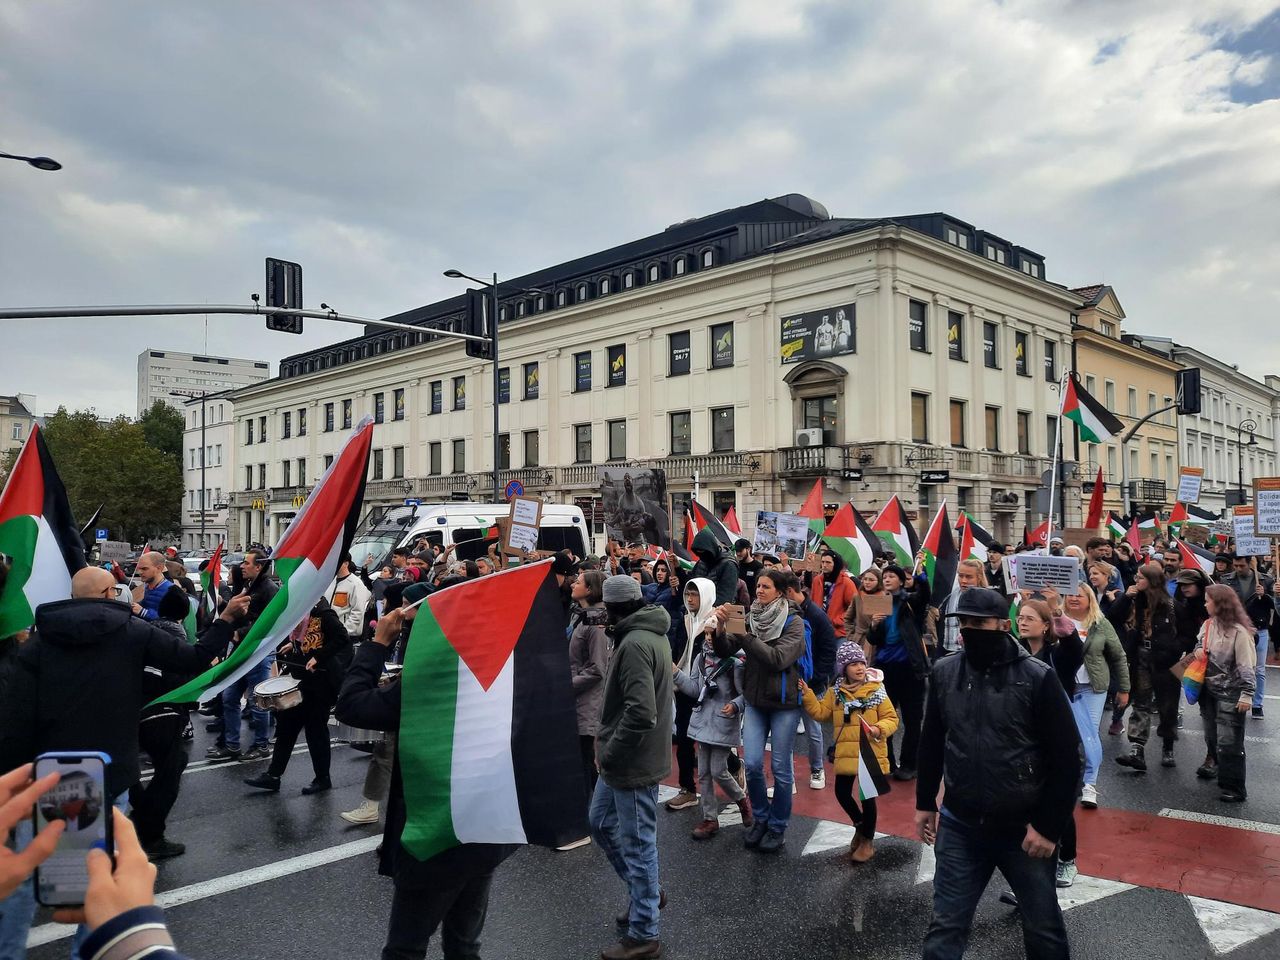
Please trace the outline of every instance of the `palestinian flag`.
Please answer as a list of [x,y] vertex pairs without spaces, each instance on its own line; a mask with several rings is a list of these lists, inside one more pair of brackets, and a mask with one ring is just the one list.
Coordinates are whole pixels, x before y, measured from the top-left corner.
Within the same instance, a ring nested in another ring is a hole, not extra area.
[[693,541],[696,535],[697,530],[696,525],[690,512],[685,510],[685,537],[684,548],[687,555],[692,558],[692,551]]
[[1076,375],[1072,373],[1069,378],[1064,396],[1061,415],[1074,422],[1078,427],[1082,438],[1093,443],[1105,443],[1123,430],[1123,423],[1102,404],[1081,386]]
[[1174,539],[1182,561],[1183,569],[1199,569],[1211,578],[1214,576],[1216,555],[1207,550],[1188,543],[1180,539]]
[[696,501],[691,501],[692,514],[697,532],[709,527],[718,541],[731,550],[736,539],[719,519],[715,517],[713,512],[703,507]]
[[865,720],[859,717],[860,726],[858,781],[860,800],[864,801],[888,793],[890,789],[890,784],[881,769],[872,745],[872,737],[869,726]]
[[33,626],[36,608],[43,603],[70,598],[72,573],[86,566],[84,544],[73,521],[66,492],[52,461],[39,426],[34,424],[0,495],[0,552],[11,558],[11,566],[0,599],[0,639]]
[[956,529],[958,544],[959,559],[977,559],[985,563],[988,558],[988,548],[991,544],[996,542],[992,534],[971,518],[966,511],[961,510]]
[[892,553],[897,564],[905,570],[914,568],[914,559],[920,548],[918,536],[902,508],[898,497],[895,493],[872,521],[871,527],[882,542],[882,550]]
[[820,551],[822,544],[822,537],[826,528],[822,479],[818,478],[802,505],[796,514],[807,519],[809,531],[806,549],[806,554],[816,553]]
[[1181,502],[1177,502],[1174,507],[1167,521],[1167,528],[1171,536],[1176,536],[1181,535],[1183,525],[1188,521],[1188,515],[1186,505]]
[[1153,532],[1159,535],[1163,535],[1163,527],[1158,513],[1152,512],[1138,519],[1138,526],[1139,530]]
[[931,604],[941,609],[950,595],[955,590],[959,559],[955,539],[948,518],[945,499],[929,525],[921,551],[923,567],[931,586]]
[[[187,597],[189,608],[188,613],[184,619],[183,624],[189,641],[193,643],[197,641],[197,618],[200,607],[199,601],[192,597]],[[182,589],[175,583],[169,589]]]
[[1104,505],[1105,485],[1103,481],[1103,467],[1099,466],[1091,497],[1086,520],[1084,526],[1090,530],[1097,530],[1101,524]]
[[873,565],[874,557],[882,548],[879,539],[866,521],[850,502],[846,502],[836,513],[822,538],[823,542],[842,558],[851,575],[855,578]]
[[373,429],[372,417],[363,419],[289,525],[270,558],[281,585],[277,593],[230,656],[197,677],[157,699],[155,703],[205,702],[245,675],[284,642],[300,621],[310,616],[310,612],[335,577],[340,557],[350,546],[360,518]]
[[1016,593],[1011,596],[1010,608],[1008,616],[1011,624],[1010,629],[1011,635],[1015,638],[1019,638],[1019,632],[1017,628],[1017,620],[1020,608],[1021,598],[1020,594]]
[[548,561],[514,568],[430,595],[419,607],[405,651],[398,751],[408,816],[400,842],[421,861],[463,843],[527,843],[554,847],[582,838],[588,831],[576,718],[558,589]]
[[202,603],[206,622],[210,621],[216,616],[217,608],[218,592],[221,584],[221,566],[224,543],[220,540],[213,554],[206,563],[204,570],[200,571],[200,577],[202,588]]
[[1107,523],[1107,530],[1113,539],[1122,539],[1126,536],[1127,528],[1122,521],[1113,511],[1109,513]]
[[735,536],[740,538],[742,534],[741,526],[736,515],[736,509],[731,506],[724,516],[723,521],[724,525],[729,532]]

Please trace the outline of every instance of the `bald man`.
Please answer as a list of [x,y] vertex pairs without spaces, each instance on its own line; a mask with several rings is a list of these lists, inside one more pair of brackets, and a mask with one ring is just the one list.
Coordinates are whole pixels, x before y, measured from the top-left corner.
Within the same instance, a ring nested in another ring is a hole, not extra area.
[[133,589],[133,612],[149,622],[157,619],[160,600],[173,584],[166,577],[166,563],[164,555],[155,551],[142,553],[137,562],[134,575],[142,583]]

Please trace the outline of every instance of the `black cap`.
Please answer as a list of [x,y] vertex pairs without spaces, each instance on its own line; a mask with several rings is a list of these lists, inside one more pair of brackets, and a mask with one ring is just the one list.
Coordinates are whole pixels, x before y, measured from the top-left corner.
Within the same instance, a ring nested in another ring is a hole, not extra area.
[[977,587],[972,587],[961,592],[954,612],[946,615],[947,618],[956,617],[993,618],[1002,620],[1009,619],[1010,603],[1005,595],[994,589]]

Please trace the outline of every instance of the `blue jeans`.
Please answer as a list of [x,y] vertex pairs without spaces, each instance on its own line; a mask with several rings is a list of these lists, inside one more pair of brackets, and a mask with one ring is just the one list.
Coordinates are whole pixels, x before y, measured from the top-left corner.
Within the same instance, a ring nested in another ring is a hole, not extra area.
[[1099,730],[1107,693],[1094,693],[1089,685],[1083,684],[1077,687],[1077,691],[1070,699],[1071,707],[1084,749],[1084,767],[1083,782],[1095,786],[1103,753]]
[[[28,935],[36,910],[33,881],[29,879],[24,882],[8,897],[0,901],[0,958],[21,958],[25,956]],[[19,821],[15,829],[15,850],[21,851],[31,842],[33,834],[30,818]]]
[[628,937],[640,941],[657,940],[659,935],[659,905],[660,895],[657,838],[658,785],[627,789],[614,789],[601,777],[596,784],[589,811],[589,821],[592,838],[605,854],[615,871],[627,886],[630,898]]
[[[793,751],[800,709],[766,710],[747,704],[743,732],[744,760],[748,794],[750,798],[754,817],[757,822],[766,822],[770,831],[781,833],[787,829],[792,808],[793,762]],[[764,750],[767,737],[771,739],[771,765],[775,789],[772,802],[768,796],[764,773]]]
[[1055,886],[1055,858],[1031,858],[1020,848],[1025,835],[1025,826],[979,826],[962,823],[944,812],[940,817],[936,842],[933,915],[923,946],[922,960],[954,960],[963,956],[968,942],[975,910],[995,869],[999,869],[1018,900],[1023,929],[1025,956],[1030,960],[1068,960],[1069,944]]
[[1259,629],[1257,637],[1257,660],[1255,676],[1255,691],[1252,703],[1253,708],[1257,709],[1263,706],[1266,675],[1266,662],[1269,649],[1269,631],[1265,629]]
[[222,698],[224,717],[224,741],[228,750],[239,751],[242,725],[241,712],[241,698],[247,694],[251,709],[251,726],[254,736],[253,747],[268,747],[270,735],[270,712],[256,707],[252,697],[254,686],[269,678],[274,657],[268,657],[244,676],[223,691]]

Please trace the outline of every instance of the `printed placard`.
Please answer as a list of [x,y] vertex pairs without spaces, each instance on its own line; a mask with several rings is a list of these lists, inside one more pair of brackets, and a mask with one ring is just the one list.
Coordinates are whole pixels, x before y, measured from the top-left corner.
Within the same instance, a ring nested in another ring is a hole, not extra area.
[[753,549],[753,553],[780,556],[785,553],[792,561],[804,560],[809,531],[807,519],[794,514],[765,511],[757,512],[757,519]]
[[1254,532],[1256,520],[1254,506],[1234,506],[1232,510],[1232,521],[1235,553],[1240,556],[1268,556],[1272,550],[1272,540],[1264,536],[1256,536]]
[[1280,477],[1254,478],[1253,484],[1255,515],[1255,535],[1262,537],[1280,537]]
[[1012,558],[1011,570],[1012,574],[1011,589],[1019,591],[1052,588],[1063,596],[1074,594],[1079,590],[1080,580],[1080,562],[1076,557],[1023,553]]
[[1202,484],[1204,472],[1203,468],[1182,467],[1180,470],[1177,497],[1177,501],[1186,504],[1193,504],[1198,502]]
[[524,557],[536,550],[543,502],[538,498],[515,497],[510,500],[509,515],[499,522],[501,552],[507,556]]

